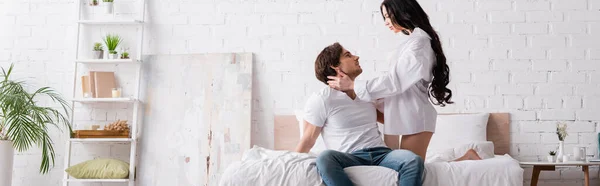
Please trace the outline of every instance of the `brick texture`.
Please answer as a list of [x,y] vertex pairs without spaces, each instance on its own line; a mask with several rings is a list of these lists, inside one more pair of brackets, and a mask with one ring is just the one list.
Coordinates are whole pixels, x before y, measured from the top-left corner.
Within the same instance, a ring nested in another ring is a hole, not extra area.
[[[554,130],[556,122],[567,122],[570,128],[566,144],[589,146],[588,151],[597,151],[596,133],[599,127],[600,90],[600,3],[596,0],[454,0],[419,1],[428,14],[442,40],[451,71],[451,83],[456,104],[443,109],[453,112],[505,111],[511,113],[511,156],[519,160],[545,160],[547,151],[556,149],[557,140]],[[366,0],[304,1],[271,0],[261,1],[171,0],[167,1],[151,1],[148,6],[148,27],[144,43],[145,54],[174,54],[220,52],[253,52],[255,56],[253,108],[252,144],[267,147],[273,145],[272,120],[274,113],[293,114],[293,110],[303,108],[307,96],[325,86],[314,78],[314,59],[322,48],[337,41],[360,56],[364,71],[362,77],[374,77],[389,69],[386,55],[396,38],[384,26],[379,9],[379,2]],[[17,77],[33,77],[36,83],[52,86],[60,90],[67,98],[71,97],[71,78],[75,39],[74,0],[9,0],[0,3],[0,66],[7,67],[11,62],[17,64]],[[38,185],[59,185],[62,179],[65,135],[57,132],[52,134],[56,143],[57,163],[50,175],[30,175],[37,171],[40,151],[34,150],[16,155],[14,186]],[[82,125],[86,125],[131,117],[131,108],[122,105],[114,106],[101,105],[93,108],[81,109],[75,115],[75,120]],[[542,174],[540,185],[581,185],[582,179],[577,170],[561,169]],[[126,159],[129,148],[121,146],[101,145],[90,150],[76,145],[74,150],[80,160],[90,157],[115,156]],[[138,0],[127,0],[118,4],[116,18],[129,18],[140,10],[133,7]],[[118,31],[129,28],[117,26],[96,26],[97,30],[86,30],[86,38],[99,38],[107,31]],[[91,43],[99,39],[83,40],[82,54],[90,50]],[[85,7],[98,19],[103,17],[102,11]],[[133,35],[127,35],[127,44],[135,51]],[[532,169],[526,169],[524,185],[528,185]],[[598,168],[591,175],[593,183],[598,183]],[[118,68],[126,76],[131,73],[123,68]],[[122,82],[129,86],[133,82]]]

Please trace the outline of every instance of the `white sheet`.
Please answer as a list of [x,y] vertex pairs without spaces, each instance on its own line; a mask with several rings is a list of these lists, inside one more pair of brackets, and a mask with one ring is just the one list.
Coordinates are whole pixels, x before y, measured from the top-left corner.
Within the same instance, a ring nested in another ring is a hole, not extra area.
[[440,149],[428,148],[425,163],[439,162],[444,161],[451,161],[456,159],[462,156],[471,149],[475,150],[479,157],[483,159],[494,158],[494,146],[493,142],[487,141],[480,141],[478,142],[473,142],[460,144],[456,144],[448,148]]
[[[264,186],[305,185],[319,186],[324,185],[317,171],[315,164],[316,155],[310,154],[303,154],[285,151],[275,151],[266,149],[259,147],[254,147],[245,154],[243,160],[232,164],[225,171],[222,176],[220,186],[235,186],[258,185]],[[523,170],[519,165],[518,161],[507,155],[482,160],[474,161],[448,162],[434,162],[425,164],[424,183],[425,186],[434,186],[438,185],[451,186],[470,186],[468,185],[504,186],[508,185],[515,186],[521,186],[523,183]],[[373,166],[357,166],[344,169],[356,186],[369,186],[374,185],[383,186],[395,186],[397,182],[397,174],[394,170],[383,167]]]

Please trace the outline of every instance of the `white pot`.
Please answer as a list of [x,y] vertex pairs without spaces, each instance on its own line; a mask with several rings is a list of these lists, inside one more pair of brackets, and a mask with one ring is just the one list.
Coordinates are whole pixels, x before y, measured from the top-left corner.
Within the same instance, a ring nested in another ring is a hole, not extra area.
[[12,141],[0,140],[0,186],[11,186],[12,176],[13,166],[13,162],[14,152],[13,145]]
[[113,12],[113,2],[104,2],[105,6],[105,10],[106,14],[112,14]]
[[103,59],[104,52],[102,51],[93,51],[94,53],[94,57],[93,55],[94,59]]
[[108,54],[110,60],[111,59],[118,59],[118,54]]
[[547,156],[548,162],[552,163],[556,162],[556,156]]

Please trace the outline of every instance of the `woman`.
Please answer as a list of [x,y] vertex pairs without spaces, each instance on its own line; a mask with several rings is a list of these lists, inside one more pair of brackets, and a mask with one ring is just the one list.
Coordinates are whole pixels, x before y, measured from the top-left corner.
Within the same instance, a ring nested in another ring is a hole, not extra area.
[[372,101],[384,98],[384,119],[386,123],[384,129],[386,145],[398,148],[398,135],[402,135],[400,148],[410,150],[425,159],[428,145],[435,129],[437,113],[432,103],[443,107],[447,104],[453,104],[450,100],[452,96],[451,90],[446,87],[449,82],[449,69],[441,45],[440,39],[432,27],[425,12],[415,0],[384,0],[380,7],[386,26],[395,33],[402,33],[409,36],[392,51],[389,59],[394,65],[388,73],[373,79],[360,81],[360,80],[353,81],[338,68],[338,76],[329,76],[328,83],[331,87],[341,91],[354,90],[359,100]]

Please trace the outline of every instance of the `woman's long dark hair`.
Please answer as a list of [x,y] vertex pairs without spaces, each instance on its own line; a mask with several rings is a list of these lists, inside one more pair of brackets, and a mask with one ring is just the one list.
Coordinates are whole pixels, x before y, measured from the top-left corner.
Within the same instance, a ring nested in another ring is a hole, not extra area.
[[[430,100],[433,104],[443,106],[447,104],[453,104],[450,100],[452,96],[452,91],[446,87],[449,82],[449,68],[446,62],[446,58],[443,52],[441,43],[439,37],[432,27],[429,20],[428,16],[418,3],[416,0],[384,0],[381,5],[380,9],[386,8],[387,13],[394,25],[398,25],[407,29],[412,30],[417,27],[425,31],[431,38],[431,45],[436,57],[436,63],[432,70],[433,80],[430,86],[429,93]],[[435,103],[431,98],[432,96],[435,100]],[[383,10],[381,10],[382,14],[383,17]],[[403,33],[407,34],[404,30]]]

